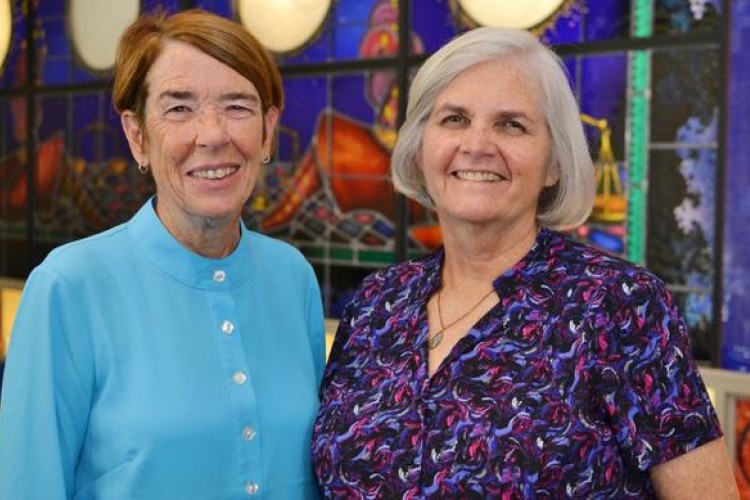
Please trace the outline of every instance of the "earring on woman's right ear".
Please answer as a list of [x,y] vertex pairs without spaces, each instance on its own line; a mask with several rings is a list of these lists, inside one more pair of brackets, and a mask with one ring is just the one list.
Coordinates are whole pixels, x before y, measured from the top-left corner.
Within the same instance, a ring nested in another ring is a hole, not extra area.
[[137,168],[138,172],[144,175],[147,173],[149,168],[148,165],[143,164],[139,162]]

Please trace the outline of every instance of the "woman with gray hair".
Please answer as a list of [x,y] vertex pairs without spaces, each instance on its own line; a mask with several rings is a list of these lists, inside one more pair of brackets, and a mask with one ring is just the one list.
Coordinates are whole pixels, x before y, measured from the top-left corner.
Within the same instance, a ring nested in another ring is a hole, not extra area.
[[453,40],[428,59],[412,81],[407,114],[391,160],[395,189],[437,212],[444,246],[430,256],[385,268],[366,278],[342,317],[321,388],[322,401],[314,429],[312,454],[319,485],[326,496],[365,498],[437,498],[628,497],[733,498],[737,495],[718,420],[692,356],[687,328],[663,282],[649,271],[570,239],[558,231],[582,223],[590,213],[595,193],[595,175],[573,93],[560,59],[528,32],[498,28],[478,28]]

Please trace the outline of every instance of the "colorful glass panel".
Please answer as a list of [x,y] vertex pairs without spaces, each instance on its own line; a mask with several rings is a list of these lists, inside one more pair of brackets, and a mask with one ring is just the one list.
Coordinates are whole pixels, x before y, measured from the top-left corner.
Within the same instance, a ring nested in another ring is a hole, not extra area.
[[690,33],[718,32],[721,28],[723,12],[723,0],[654,0],[654,34],[659,35],[676,35]]
[[597,194],[593,212],[588,222],[573,231],[580,239],[616,255],[625,256],[627,249],[627,204],[629,184],[624,152],[624,136],[627,96],[627,54],[607,54],[575,58],[569,58],[566,62],[573,79],[573,86],[580,100],[584,129],[590,142],[597,172]]

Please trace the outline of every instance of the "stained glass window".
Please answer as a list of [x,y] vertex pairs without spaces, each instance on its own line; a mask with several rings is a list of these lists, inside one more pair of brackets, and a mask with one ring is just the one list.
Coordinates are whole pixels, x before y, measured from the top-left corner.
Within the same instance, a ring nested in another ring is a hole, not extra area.
[[[716,297],[718,200],[721,148],[718,131],[722,118],[723,69],[720,54],[725,2],[714,0],[569,0],[532,31],[562,54],[581,104],[592,153],[604,175],[594,217],[572,233],[611,252],[635,259],[658,272],[673,288],[696,335],[699,355],[710,359],[717,337]],[[243,216],[250,226],[296,245],[314,265],[326,298],[326,313],[336,317],[356,284],[368,273],[403,256],[421,256],[441,243],[434,214],[395,195],[388,180],[388,163],[407,94],[409,78],[424,59],[452,37],[476,25],[454,0],[337,0],[302,47],[275,56],[281,68],[287,100],[276,137],[274,153]],[[137,174],[109,100],[110,72],[88,69],[74,51],[65,2],[25,2],[13,1],[13,39],[0,76],[0,274],[21,277],[53,247],[126,220],[154,189],[148,178]],[[233,0],[146,0],[139,3],[144,11],[160,8],[172,12],[192,5],[239,20],[238,4]],[[34,16],[27,16],[21,3],[32,7]],[[29,68],[38,76],[34,82],[28,82]],[[409,44],[400,47],[402,34]]]

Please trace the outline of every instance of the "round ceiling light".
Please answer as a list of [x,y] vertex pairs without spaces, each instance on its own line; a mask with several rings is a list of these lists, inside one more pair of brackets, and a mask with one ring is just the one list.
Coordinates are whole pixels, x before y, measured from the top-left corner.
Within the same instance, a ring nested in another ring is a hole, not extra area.
[[69,0],[68,5],[68,24],[75,52],[85,66],[94,71],[106,71],[114,65],[116,49],[119,37],[122,33],[138,16],[140,9],[140,0]]
[[276,53],[285,53],[293,51],[301,47],[311,39],[317,32],[325,19],[331,5],[331,0],[238,0],[238,12],[241,23],[269,50]]
[[526,29],[532,28],[542,23],[555,13],[568,0],[457,0],[461,8],[475,23],[484,26],[499,26],[511,28]]
[[12,17],[11,0],[0,0],[0,68],[3,66],[10,46],[12,35]]

